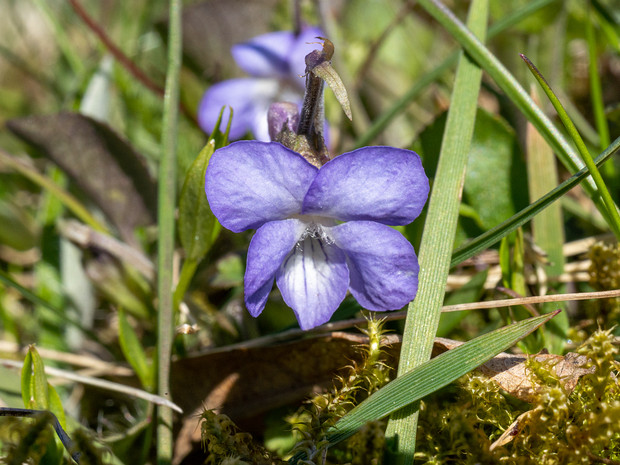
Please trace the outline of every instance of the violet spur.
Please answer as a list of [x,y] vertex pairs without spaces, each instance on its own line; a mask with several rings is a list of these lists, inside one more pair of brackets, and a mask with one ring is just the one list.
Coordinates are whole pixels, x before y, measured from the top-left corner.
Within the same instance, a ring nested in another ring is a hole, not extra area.
[[244,283],[246,307],[252,316],[258,316],[265,306],[275,280],[286,304],[292,308],[302,329],[307,330],[327,322],[349,291],[364,308],[376,311],[398,310],[414,298],[417,292],[419,266],[413,246],[397,231],[388,225],[409,225],[420,213],[428,197],[429,185],[419,156],[413,151],[383,146],[366,147],[340,155],[317,169],[299,154],[276,142],[238,141],[215,151],[207,168],[205,190],[212,211],[224,227],[234,232],[257,229],[249,245]]

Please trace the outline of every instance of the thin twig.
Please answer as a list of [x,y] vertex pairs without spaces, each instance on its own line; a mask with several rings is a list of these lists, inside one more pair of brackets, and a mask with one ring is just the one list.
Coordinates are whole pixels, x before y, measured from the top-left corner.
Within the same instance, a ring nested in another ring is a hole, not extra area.
[[490,301],[469,303],[446,306],[442,307],[442,312],[449,312],[480,309],[484,309],[522,305],[551,302],[558,302],[594,299],[613,298],[620,297],[620,289],[607,291],[593,292],[575,293],[525,297],[513,299],[496,300]]
[[[235,349],[246,349],[267,346],[273,344],[318,334],[329,333],[367,324],[367,318],[355,318],[327,323],[309,331],[298,329],[292,329],[275,334],[265,336],[222,347],[212,348],[199,352],[200,355],[229,351]],[[540,303],[609,298],[620,297],[620,289],[609,291],[548,295],[544,296],[538,296],[461,304],[442,307],[442,312],[447,312],[494,308]],[[380,314],[381,319],[388,321],[400,320],[406,317],[407,311],[400,311],[396,312],[388,312]]]

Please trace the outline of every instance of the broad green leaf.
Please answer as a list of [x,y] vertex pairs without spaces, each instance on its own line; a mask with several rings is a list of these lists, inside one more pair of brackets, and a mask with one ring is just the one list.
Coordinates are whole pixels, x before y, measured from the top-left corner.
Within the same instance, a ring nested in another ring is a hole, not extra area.
[[[508,234],[527,222],[538,213],[557,200],[577,185],[588,176],[589,172],[584,168],[551,191],[510,218],[499,225],[477,237],[466,245],[453,252],[451,266],[455,266],[468,258],[469,258],[499,241]],[[602,153],[599,155],[595,161],[598,167],[607,161],[620,147],[620,136]]]
[[204,190],[206,168],[215,149],[215,142],[212,138],[201,151],[188,172],[181,193],[179,203],[179,235],[181,243],[184,248],[188,260],[198,261],[202,259],[212,245],[220,231],[219,223],[211,211]]
[[[525,168],[514,132],[503,120],[479,108],[476,114],[476,123],[468,156],[464,190],[464,203],[461,207],[461,216],[469,216],[478,227],[474,228],[462,223],[470,235],[480,233],[479,229],[488,230],[514,213],[520,207],[527,205],[527,183],[522,182],[525,178]],[[438,117],[420,135],[417,147],[423,157],[425,169],[430,178],[434,177],[441,144],[441,138],[445,129],[446,117],[445,113]],[[470,215],[464,210],[466,204],[470,209]]]
[[[510,347],[556,315],[558,311],[518,322],[478,337],[454,349],[448,351],[420,365],[389,383],[358,405],[327,431],[326,439],[331,446],[346,439],[359,430],[366,422],[380,419],[398,410],[419,400],[456,380]],[[296,463],[304,457],[305,453],[298,453],[291,459],[291,463]]]
[[495,117],[483,110],[479,109],[476,116],[476,125],[468,158],[464,189],[464,199],[478,214],[483,229],[487,230],[517,212],[516,203],[519,207],[527,205],[527,195],[525,179],[525,167],[516,142],[515,134],[503,120]]
[[126,359],[130,364],[136,373],[145,389],[149,391],[154,388],[154,367],[148,361],[145,353],[138,337],[132,327],[124,310],[120,308],[118,312],[119,322],[119,340],[121,348]]
[[32,344],[26,354],[22,370],[21,387],[24,404],[26,408],[40,410],[48,410],[50,403],[49,390],[46,375],[44,369],[44,365],[40,356]]

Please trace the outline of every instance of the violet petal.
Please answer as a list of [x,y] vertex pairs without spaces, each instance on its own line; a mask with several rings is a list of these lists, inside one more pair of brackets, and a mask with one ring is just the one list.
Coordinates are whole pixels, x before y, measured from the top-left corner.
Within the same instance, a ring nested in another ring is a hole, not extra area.
[[415,152],[398,148],[376,146],[362,148],[339,156],[325,164],[319,171],[304,200],[302,213],[327,216],[345,221],[369,220],[391,225],[404,225],[413,221],[420,213],[428,197],[429,185],[419,157]]
[[270,221],[285,219],[300,212],[303,198],[316,174],[317,169],[296,153],[278,143],[270,143],[255,141],[238,141],[215,151],[210,160],[206,173],[205,191],[212,211],[224,227],[234,232],[239,232],[249,229],[255,229]]
[[268,107],[279,91],[278,82],[272,79],[244,78],[228,80],[212,85],[203,96],[198,109],[198,120],[201,127],[208,135],[212,132],[218,119],[222,107],[226,107],[222,116],[221,131],[225,130],[230,114],[229,106],[233,108],[233,118],[229,136],[229,140],[238,140],[251,130],[257,139],[269,141],[267,114]]
[[264,308],[269,294],[273,286],[275,276],[283,261],[293,248],[305,230],[305,224],[298,220],[285,220],[266,223],[257,230],[250,243],[247,258],[247,264],[244,279],[245,303],[250,314],[255,317],[259,315]]
[[313,328],[328,321],[346,295],[349,282],[349,275],[343,252],[335,246],[322,239],[307,236],[296,245],[286,258],[276,275],[276,282],[286,304],[292,308],[302,329],[305,330]]
[[350,276],[350,284],[349,289],[358,302],[366,309],[377,311],[395,310],[401,308],[413,300],[417,291],[419,266],[413,246],[397,231],[387,226],[373,222],[356,221],[339,225],[329,229],[328,234],[335,240],[335,244],[345,253]]
[[231,48],[232,55],[239,67],[252,76],[265,77],[285,77],[290,74],[289,59],[290,54],[297,41],[293,33],[289,31],[277,31],[257,36],[246,42],[235,45]]

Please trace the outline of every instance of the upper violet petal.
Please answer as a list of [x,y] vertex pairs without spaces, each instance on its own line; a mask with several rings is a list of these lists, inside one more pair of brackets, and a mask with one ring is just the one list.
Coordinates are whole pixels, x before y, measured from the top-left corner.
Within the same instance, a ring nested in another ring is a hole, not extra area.
[[290,74],[289,55],[296,42],[294,33],[289,31],[278,31],[257,36],[246,42],[235,45],[231,48],[232,55],[239,67],[252,76],[265,77],[286,77]]
[[269,141],[267,118],[267,111],[271,102],[279,92],[278,81],[273,79],[240,78],[223,81],[213,85],[206,91],[200,103],[198,111],[198,120],[201,127],[208,135],[212,132],[219,117],[221,109],[225,107],[222,119],[222,131],[226,127],[230,114],[229,106],[233,108],[233,116],[229,136],[230,141],[242,138],[250,129],[259,140]]
[[291,219],[266,223],[257,230],[250,243],[247,258],[247,264],[244,279],[245,303],[250,314],[255,317],[261,313],[265,306],[269,294],[273,286],[275,276],[283,261],[293,248],[305,230],[305,225],[301,221]]
[[325,164],[319,171],[304,200],[302,213],[321,215],[345,221],[369,220],[391,225],[404,225],[413,221],[420,213],[426,201],[429,190],[429,184],[419,156],[415,152],[391,147],[372,146],[359,149],[339,156]]
[[414,298],[417,291],[419,266],[413,246],[397,231],[387,226],[373,222],[355,221],[330,228],[327,234],[334,239],[336,245],[345,253],[350,275],[350,292],[363,307],[370,310],[381,311],[400,309]]
[[286,304],[292,308],[302,330],[313,328],[328,321],[341,303],[346,295],[349,282],[349,275],[343,252],[333,245],[324,240],[308,235],[299,242],[285,259],[276,275],[276,283]]
[[318,170],[298,154],[280,144],[255,141],[238,141],[215,151],[211,158],[206,172],[205,191],[212,211],[224,227],[234,232],[257,228],[269,221],[285,219],[300,213],[303,199]]

